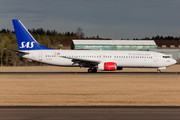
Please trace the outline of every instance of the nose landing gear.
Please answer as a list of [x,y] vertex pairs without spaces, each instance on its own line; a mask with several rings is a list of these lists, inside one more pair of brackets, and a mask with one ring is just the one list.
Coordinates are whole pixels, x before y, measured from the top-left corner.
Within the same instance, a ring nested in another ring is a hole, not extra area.
[[159,70],[166,69],[166,67],[159,67],[157,71],[159,73],[161,73],[161,71]]
[[157,73],[161,73],[161,72],[158,68]]

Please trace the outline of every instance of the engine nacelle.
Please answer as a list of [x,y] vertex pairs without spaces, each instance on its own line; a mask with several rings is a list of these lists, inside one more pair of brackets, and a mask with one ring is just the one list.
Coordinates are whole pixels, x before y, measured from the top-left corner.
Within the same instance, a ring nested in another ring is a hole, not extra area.
[[117,70],[117,64],[114,62],[100,62],[102,63],[98,64],[98,69],[104,71],[112,71]]

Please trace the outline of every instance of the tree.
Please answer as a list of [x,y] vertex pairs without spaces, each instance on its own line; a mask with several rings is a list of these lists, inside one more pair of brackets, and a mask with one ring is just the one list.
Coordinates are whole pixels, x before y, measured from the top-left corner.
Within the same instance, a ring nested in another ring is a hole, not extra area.
[[77,30],[76,35],[78,38],[84,38],[84,34],[85,35],[82,31],[83,31],[83,29],[79,27]]
[[0,32],[1,33],[6,33],[7,32],[6,29],[2,29]]

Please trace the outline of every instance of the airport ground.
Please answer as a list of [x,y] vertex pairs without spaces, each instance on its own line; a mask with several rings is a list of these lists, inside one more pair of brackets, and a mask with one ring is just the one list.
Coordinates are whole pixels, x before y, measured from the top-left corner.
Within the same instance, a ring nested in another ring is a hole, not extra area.
[[[26,67],[0,67],[0,72],[9,73],[9,74],[0,74],[0,106],[180,106],[180,75],[176,74],[180,71],[180,65],[174,65],[161,72],[174,72],[174,74],[168,75],[157,74],[152,75],[144,74],[97,74],[78,74],[78,72],[87,72],[87,68],[80,68],[48,66],[44,66],[36,67],[38,66]],[[124,72],[128,73],[137,72],[154,72],[156,73],[157,69],[147,69],[127,68],[122,71],[114,71],[120,73]],[[75,74],[48,74],[49,72],[55,72],[63,73],[70,72]],[[41,72],[45,74],[31,74],[37,72]],[[21,74],[11,74],[12,73],[19,73]],[[27,74],[22,74],[24,71]]]

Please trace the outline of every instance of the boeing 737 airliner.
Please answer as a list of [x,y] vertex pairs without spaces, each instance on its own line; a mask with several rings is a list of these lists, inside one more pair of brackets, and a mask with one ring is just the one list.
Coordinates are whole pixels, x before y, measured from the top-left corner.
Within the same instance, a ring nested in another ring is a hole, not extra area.
[[19,20],[13,19],[15,20],[12,20],[14,27],[17,40],[19,48],[19,50],[11,50],[17,52],[17,55],[30,60],[36,61],[47,64],[59,66],[64,66],[81,67],[85,67],[89,68],[87,72],[97,72],[97,68],[98,69],[102,71],[108,71],[121,70],[125,67],[134,68],[158,68],[158,72],[161,72],[160,69],[166,69],[167,66],[170,66],[176,63],[176,60],[172,59],[171,56],[160,53],[147,51],[123,51],[95,50],[56,50],[41,45],[35,40],[24,26]]

